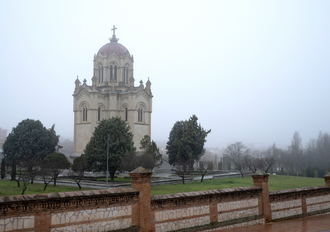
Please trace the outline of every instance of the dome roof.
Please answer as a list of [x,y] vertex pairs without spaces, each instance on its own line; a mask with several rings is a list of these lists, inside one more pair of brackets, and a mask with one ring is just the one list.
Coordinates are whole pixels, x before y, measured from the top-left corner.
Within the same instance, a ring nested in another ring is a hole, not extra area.
[[115,30],[117,29],[114,25],[112,29],[113,30],[113,34],[111,40],[110,38],[110,43],[108,43],[101,47],[98,52],[97,55],[106,56],[106,57],[113,56],[126,57],[130,57],[130,54],[127,48],[118,42],[118,39],[115,34]]
[[128,57],[130,57],[130,54],[127,48],[121,44],[116,42],[117,41],[111,41],[111,42],[106,44],[100,48],[97,54],[98,55],[109,57],[110,56]]

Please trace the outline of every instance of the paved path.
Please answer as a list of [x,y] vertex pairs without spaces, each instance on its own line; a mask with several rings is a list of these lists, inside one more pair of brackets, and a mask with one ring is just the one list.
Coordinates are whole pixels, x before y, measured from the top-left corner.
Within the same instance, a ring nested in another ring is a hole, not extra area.
[[325,215],[313,216],[302,218],[283,221],[271,223],[265,225],[249,226],[251,227],[222,230],[215,231],[218,232],[330,232],[330,213]]

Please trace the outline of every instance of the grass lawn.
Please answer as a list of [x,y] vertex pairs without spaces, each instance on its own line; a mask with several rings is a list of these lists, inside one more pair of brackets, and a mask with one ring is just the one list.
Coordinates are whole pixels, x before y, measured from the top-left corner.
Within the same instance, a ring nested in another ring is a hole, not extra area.
[[[228,178],[222,178],[210,180],[205,180],[201,183],[202,182],[195,182],[183,184],[178,184],[160,185],[152,186],[152,194],[164,194],[196,191],[218,189],[237,187],[247,187],[252,186],[252,177],[246,177],[242,178],[238,177],[232,177]],[[310,178],[306,177],[286,176],[280,176],[270,176],[269,183],[270,191],[315,186],[324,186],[325,184],[323,178]],[[43,184],[29,184],[27,190],[25,194],[50,193],[52,192],[79,191],[78,187],[56,186],[55,188],[51,183],[47,188],[45,192],[43,192]],[[17,187],[16,182],[12,181],[4,180],[0,180],[0,196],[7,195],[20,195],[21,189]],[[123,178],[116,181],[128,180],[127,178]]]
[[[58,186],[54,187],[51,182],[51,184],[49,184],[45,192],[43,192],[43,189],[44,185],[42,184],[35,183],[33,184],[29,184],[25,194],[37,194],[42,193],[59,192],[74,191],[78,191],[79,189],[78,187],[60,186]],[[20,195],[22,190],[22,189],[17,187],[17,183],[15,181],[1,180],[0,181],[0,196],[9,195]]]
[[[243,177],[245,178],[237,177],[233,177],[229,178],[222,178],[210,180],[205,180],[201,183],[202,182],[195,182],[183,184],[179,184],[163,185],[152,186],[152,194],[166,194],[173,193],[186,192],[206,190],[219,189],[237,187],[245,187],[252,186],[252,177]],[[270,191],[289,189],[295,188],[317,186],[324,186],[325,184],[323,178],[295,177],[297,176],[280,176],[270,176],[269,185]]]

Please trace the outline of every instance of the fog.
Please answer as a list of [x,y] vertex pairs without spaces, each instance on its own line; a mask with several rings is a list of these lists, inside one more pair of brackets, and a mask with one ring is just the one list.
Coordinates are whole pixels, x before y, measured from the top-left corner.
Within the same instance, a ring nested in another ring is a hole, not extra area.
[[280,147],[288,146],[295,130],[300,133],[304,142],[316,137],[320,131],[330,132],[330,77],[330,13],[330,1],[304,1],[300,0],[284,1],[132,1],[8,1],[0,1],[0,25],[1,29],[0,44],[0,127],[10,130],[25,118],[39,119],[47,128],[54,124],[57,133],[64,138],[73,138],[73,98],[74,82],[78,74],[81,80],[86,78],[90,85],[93,68],[93,55],[110,39],[112,26],[116,24],[119,40],[134,56],[134,77],[137,85],[140,80],[146,81],[150,77],[153,93],[152,138],[160,143],[166,142],[174,121],[187,119],[193,114],[197,115],[204,128],[212,130],[207,139],[206,147],[223,147],[235,141],[242,141],[250,146],[263,147],[276,143]]

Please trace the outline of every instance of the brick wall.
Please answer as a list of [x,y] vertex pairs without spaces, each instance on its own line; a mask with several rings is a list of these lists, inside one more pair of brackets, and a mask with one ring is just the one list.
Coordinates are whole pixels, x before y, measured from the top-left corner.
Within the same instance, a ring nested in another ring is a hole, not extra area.
[[229,225],[238,223],[243,224],[251,224],[264,223],[261,212],[258,206],[261,192],[261,188],[257,187],[244,187],[228,189],[204,191],[186,193],[163,195],[157,195],[152,198],[152,209],[154,213],[155,225],[155,232],[176,231],[184,229],[195,230],[208,229],[226,227]]
[[320,187],[302,188],[268,193],[268,175],[252,175],[254,186],[246,187],[162,195],[151,196],[150,180],[152,173],[142,168],[138,168],[131,173],[132,181],[132,188],[117,188],[113,189],[58,193],[0,197],[0,232],[15,232],[19,231],[32,232],[64,232],[115,231],[119,232],[130,231],[152,232],[179,231],[214,231],[220,228],[227,228],[259,224],[267,222],[330,212],[330,176],[325,177],[326,186]]
[[0,197],[0,231],[43,231],[41,232],[50,231],[54,232],[61,231],[117,231],[115,230],[135,231],[136,229],[133,218],[133,207],[137,204],[139,192],[132,188],[119,188],[110,190],[99,190],[58,193],[32,195],[16,196]]
[[308,188],[303,188],[272,192],[270,195],[270,202],[272,214],[272,220],[286,219],[299,216],[304,216],[323,213],[330,212],[330,187],[310,187]]

